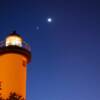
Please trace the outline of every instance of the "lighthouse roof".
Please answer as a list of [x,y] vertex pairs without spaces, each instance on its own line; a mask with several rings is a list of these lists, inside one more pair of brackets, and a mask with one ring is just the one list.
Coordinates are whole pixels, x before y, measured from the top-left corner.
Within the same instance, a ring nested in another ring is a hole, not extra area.
[[17,31],[13,31],[12,33],[7,36],[17,36],[21,38],[23,38],[17,33],[15,32]]

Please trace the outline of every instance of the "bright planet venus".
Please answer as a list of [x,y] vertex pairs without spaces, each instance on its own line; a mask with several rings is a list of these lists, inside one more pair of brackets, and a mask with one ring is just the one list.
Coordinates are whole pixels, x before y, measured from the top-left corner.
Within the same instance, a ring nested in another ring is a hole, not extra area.
[[47,22],[51,23],[52,22],[52,18],[47,18]]

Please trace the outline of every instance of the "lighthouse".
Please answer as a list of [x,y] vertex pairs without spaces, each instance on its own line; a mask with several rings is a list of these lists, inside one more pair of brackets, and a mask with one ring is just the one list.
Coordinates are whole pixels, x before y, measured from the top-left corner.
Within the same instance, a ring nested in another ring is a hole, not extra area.
[[[30,62],[31,58],[31,51],[30,47],[23,39],[19,34],[14,31],[15,32],[10,33],[5,39],[5,40],[0,42],[0,100],[26,100],[26,83],[27,77],[26,79],[27,75],[27,64]],[[11,99],[12,98],[14,99]]]

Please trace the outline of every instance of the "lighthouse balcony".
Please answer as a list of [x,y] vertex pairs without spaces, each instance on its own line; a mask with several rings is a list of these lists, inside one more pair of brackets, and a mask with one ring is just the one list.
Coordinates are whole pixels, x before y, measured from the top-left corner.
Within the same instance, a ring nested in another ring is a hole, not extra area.
[[20,44],[21,45],[14,43],[16,44],[12,43],[8,44],[7,43],[6,41],[1,41],[0,44],[0,48],[9,47],[13,47],[11,46],[16,47],[17,47],[25,49],[29,51],[31,51],[31,49],[29,45],[24,41]]
[[15,43],[11,42],[7,43],[7,41],[1,41],[0,44],[0,55],[7,53],[15,53],[23,55],[27,58],[28,62],[30,61],[31,57],[31,49],[29,45],[24,41],[20,44],[17,42]]

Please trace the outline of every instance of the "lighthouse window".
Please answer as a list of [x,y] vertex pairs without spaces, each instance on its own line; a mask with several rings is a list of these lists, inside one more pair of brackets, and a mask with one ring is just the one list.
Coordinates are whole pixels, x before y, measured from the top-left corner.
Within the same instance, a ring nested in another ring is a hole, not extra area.
[[26,61],[24,59],[22,64],[25,68],[26,64]]
[[21,47],[22,45],[22,39],[16,36],[11,36],[7,38],[6,41],[6,46],[13,45],[15,45]]

